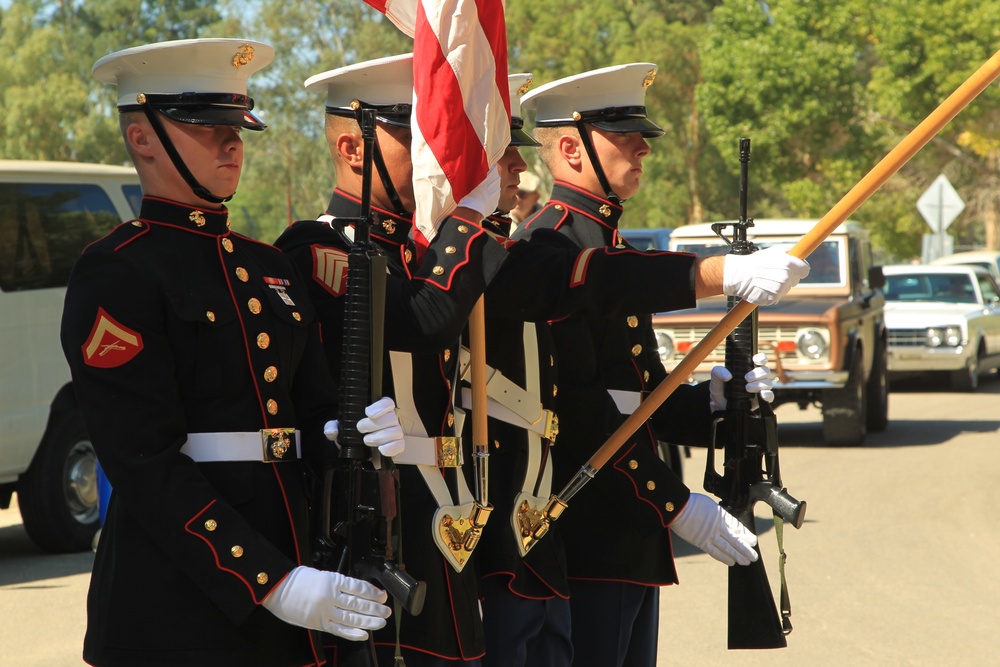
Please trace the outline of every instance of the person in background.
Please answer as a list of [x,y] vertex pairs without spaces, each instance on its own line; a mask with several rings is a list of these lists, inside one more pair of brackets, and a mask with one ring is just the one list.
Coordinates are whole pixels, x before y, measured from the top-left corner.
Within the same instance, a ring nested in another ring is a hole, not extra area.
[[526,170],[520,174],[520,182],[515,201],[515,205],[509,212],[509,216],[513,223],[513,229],[540,210],[540,178],[532,172]]

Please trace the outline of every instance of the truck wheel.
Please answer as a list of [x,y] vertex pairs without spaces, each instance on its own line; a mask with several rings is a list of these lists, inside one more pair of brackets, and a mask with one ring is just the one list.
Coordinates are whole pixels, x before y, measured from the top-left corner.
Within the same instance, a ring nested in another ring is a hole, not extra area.
[[863,444],[866,434],[867,384],[863,381],[862,356],[861,351],[857,350],[854,355],[854,359],[848,385],[841,390],[826,390],[822,395],[823,433],[826,444],[838,446],[855,446]]
[[97,458],[78,411],[70,410],[56,417],[50,425],[28,470],[20,477],[17,488],[18,502],[26,532],[35,544],[44,550],[55,553],[77,552],[91,549],[93,538],[99,526],[99,510],[96,471]]
[[977,390],[979,383],[979,353],[978,350],[976,356],[972,357],[967,360],[964,368],[949,372],[949,382],[950,386],[954,391],[963,392],[973,392]]
[[889,385],[887,375],[887,364],[886,349],[884,343],[879,343],[876,348],[872,370],[867,385],[867,404],[866,408],[867,430],[871,432],[882,432],[888,427],[888,420]]

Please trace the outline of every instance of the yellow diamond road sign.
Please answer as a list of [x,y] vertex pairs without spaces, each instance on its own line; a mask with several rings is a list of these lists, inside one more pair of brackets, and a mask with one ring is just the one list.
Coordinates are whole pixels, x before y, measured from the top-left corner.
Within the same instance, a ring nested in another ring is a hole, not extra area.
[[965,209],[965,203],[945,175],[941,173],[917,201],[917,208],[934,233],[943,233],[957,216]]

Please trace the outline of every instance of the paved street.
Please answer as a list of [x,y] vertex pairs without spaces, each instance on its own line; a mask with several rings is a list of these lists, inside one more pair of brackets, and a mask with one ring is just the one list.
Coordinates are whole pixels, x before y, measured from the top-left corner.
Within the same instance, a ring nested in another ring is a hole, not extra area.
[[[984,666],[998,663],[996,629],[1000,623],[1000,569],[995,562],[1000,546],[993,509],[1000,507],[1000,404],[1000,381],[988,378],[976,394],[940,393],[931,384],[902,386],[890,396],[890,429],[872,436],[864,449],[822,447],[817,410],[800,411],[794,406],[779,407],[782,474],[790,493],[808,502],[807,522],[800,531],[786,529],[787,572],[795,626],[787,649],[771,651],[727,651],[726,646],[726,568],[677,540],[681,585],[662,591],[660,666],[731,667],[895,667]],[[17,510],[0,511],[0,664],[15,667],[59,667],[79,665],[85,623],[84,604],[92,554],[54,556],[42,554],[26,539]],[[777,582],[774,535],[763,509],[759,511],[767,571],[773,585]],[[688,485],[700,490],[704,456],[698,452],[685,462]]]
[[[818,410],[800,411],[790,404],[777,409],[783,481],[794,496],[808,502],[806,522],[800,531],[785,528],[786,569],[795,627],[784,650],[726,651],[726,574],[723,567],[700,552],[680,558],[681,586],[665,590],[661,599],[661,639],[658,666],[741,667],[929,667],[998,665],[996,632],[1000,618],[1000,535],[993,512],[1000,504],[1000,382],[991,377],[976,394],[937,393],[932,383],[904,385],[890,395],[890,427],[885,433],[870,435],[866,448],[823,448]],[[778,580],[775,535],[770,529],[760,537],[772,589]],[[703,453],[695,453],[684,474],[690,487],[699,489],[704,463]],[[758,518],[770,517],[764,508],[758,508]]]

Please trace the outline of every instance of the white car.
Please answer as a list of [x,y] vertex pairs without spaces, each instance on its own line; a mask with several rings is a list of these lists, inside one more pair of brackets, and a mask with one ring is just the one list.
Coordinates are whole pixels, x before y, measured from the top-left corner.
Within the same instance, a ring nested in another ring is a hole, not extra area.
[[987,269],[996,282],[1000,285],[1000,252],[996,251],[970,251],[966,252],[962,252],[935,259],[930,263],[933,265],[958,265],[979,266]]
[[884,267],[886,300],[885,315],[888,331],[888,368],[891,378],[937,372],[946,374],[953,390],[970,391],[977,389],[980,374],[1000,366],[1000,289],[988,271],[978,267],[955,265],[897,265]]

